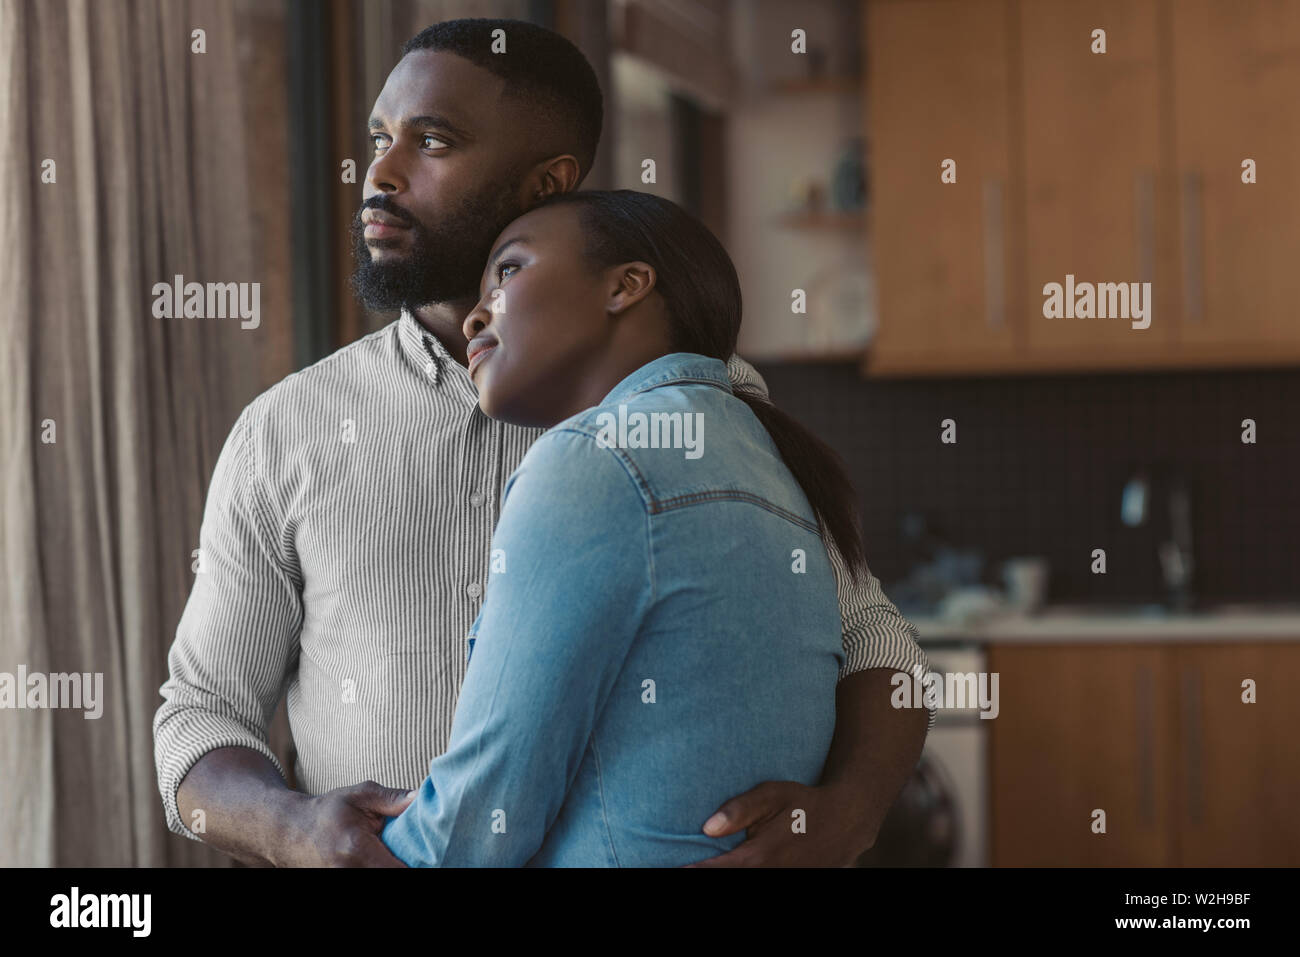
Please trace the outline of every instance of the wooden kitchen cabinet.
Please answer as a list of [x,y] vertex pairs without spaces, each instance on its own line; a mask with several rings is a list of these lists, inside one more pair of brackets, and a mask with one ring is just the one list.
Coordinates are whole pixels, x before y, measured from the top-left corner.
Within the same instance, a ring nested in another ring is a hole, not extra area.
[[[1300,297],[1300,180],[1290,174],[1300,157],[1300,112],[1293,107],[1300,84],[1300,4],[1266,0],[1103,0],[868,0],[866,17],[867,93],[879,329],[862,366],[868,375],[941,375],[1300,365],[1300,324],[1292,306]],[[1067,273],[1077,283],[1151,283],[1151,326],[1137,330],[1124,318],[1046,318],[1043,285],[1066,282]],[[958,160],[958,183],[941,184],[938,163],[950,156]],[[1242,159],[1257,162],[1258,183],[1241,183]],[[1107,53],[1091,52],[1092,30],[1106,29]]]
[[[989,723],[991,862],[994,866],[1159,866],[1170,860],[1171,838],[1167,817],[1174,737],[1170,651],[1156,646],[1016,646],[992,646],[988,658],[988,670],[999,674],[1000,713]],[[1093,810],[1106,810],[1106,834],[1092,833]]]
[[[1180,734],[1173,760],[1175,775],[1170,789],[1171,815],[1176,841],[1176,862],[1181,866],[1300,866],[1300,740],[1296,739],[1300,728],[1300,645],[1271,643],[1178,647],[1174,660]],[[1257,703],[1242,703],[1242,681],[1249,678],[1257,683]]]
[[[867,56],[867,129],[871,130],[872,213],[879,314],[884,318],[869,354],[877,369],[909,369],[918,363],[939,362],[982,364],[1003,362],[1014,347],[1012,316],[1017,308],[1007,295],[1017,285],[1008,265],[1018,260],[1007,251],[1014,235],[1008,201],[1011,178],[1011,53],[1007,23],[1012,10],[1008,0],[924,0],[868,4],[864,21]],[[941,162],[955,159],[957,180],[952,185],[940,182]]]
[[[1243,643],[1227,641],[1215,644],[1049,645],[995,645],[989,649],[989,671],[999,673],[1000,713],[990,724],[991,861],[994,866],[1295,866],[1300,864],[1300,829],[1294,814],[1300,803],[1300,749],[1294,734],[1300,723],[1300,702],[1293,690],[1300,681],[1300,643]],[[1241,681],[1249,677],[1257,682],[1258,703],[1243,704]],[[1093,834],[1090,817],[1094,808],[1106,809],[1107,833]]]
[[[1275,0],[1243,0],[1229,4],[1208,0],[1182,0],[1172,6],[1173,104],[1181,276],[1173,291],[1178,300],[1180,348],[1189,360],[1251,361],[1271,352],[1279,361],[1300,359],[1300,319],[1295,315],[1300,279],[1295,260],[1300,250],[1300,183],[1295,174],[1300,155],[1300,4]],[[1257,183],[1242,184],[1242,162],[1249,157],[1257,163]]]
[[[1083,4],[1066,0],[1018,4],[1024,128],[1025,266],[1024,363],[1062,368],[1139,367],[1159,362],[1174,342],[1176,308],[1159,293],[1176,283],[1175,229],[1168,212],[1172,203],[1172,158],[1162,144],[1161,104],[1162,52],[1158,0],[1120,0]],[[1045,318],[1043,285],[1054,282],[1065,286],[1068,273],[1078,282],[1150,282],[1156,307],[1149,328],[1138,330],[1123,318]],[[1093,28],[1106,28],[1107,53],[1094,55],[1088,42]]]

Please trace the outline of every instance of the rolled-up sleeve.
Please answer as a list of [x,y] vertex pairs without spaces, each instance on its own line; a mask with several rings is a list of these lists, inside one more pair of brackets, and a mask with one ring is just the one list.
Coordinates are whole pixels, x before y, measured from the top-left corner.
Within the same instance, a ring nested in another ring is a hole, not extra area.
[[522,866],[539,851],[577,774],[593,730],[634,641],[640,622],[654,597],[647,510],[640,492],[617,453],[598,447],[593,436],[560,430],[545,435],[532,447],[504,491],[502,513],[493,539],[492,566],[485,602],[471,630],[474,641],[446,752],[436,758],[411,807],[387,823],[381,837],[394,855],[411,866]]
[[[862,670],[885,668],[916,678],[922,677],[929,671],[928,658],[918,644],[919,635],[916,629],[885,595],[879,581],[864,567],[858,581],[852,578],[832,538],[822,534],[836,578],[842,618],[842,636],[845,659],[839,675],[840,680]],[[771,400],[765,382],[751,365],[736,354],[727,361],[727,370],[734,389]],[[928,729],[933,729],[937,711],[933,708],[928,708]]]
[[[840,680],[865,669],[889,669],[915,679],[923,678],[929,669],[928,658],[918,644],[918,631],[897,609],[884,594],[879,582],[864,565],[858,580],[853,580],[833,541],[824,535],[823,540],[829,554],[837,583],[842,621],[842,636],[845,658],[839,674]],[[937,711],[929,707],[927,730],[933,730]]]
[[209,488],[200,530],[198,570],[168,657],[169,677],[159,690],[164,700],[153,721],[156,769],[168,827],[174,832],[198,840],[180,819],[175,792],[192,766],[205,754],[220,747],[247,747],[266,756],[283,776],[284,771],[268,744],[268,729],[281,696],[301,628],[301,592],[277,556],[266,525],[265,504],[257,495],[251,435],[254,413],[251,405],[239,416],[219,456]]

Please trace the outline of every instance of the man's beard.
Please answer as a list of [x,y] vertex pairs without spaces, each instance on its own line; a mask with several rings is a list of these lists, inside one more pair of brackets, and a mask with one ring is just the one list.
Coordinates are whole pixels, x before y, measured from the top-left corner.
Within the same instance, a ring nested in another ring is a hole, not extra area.
[[478,287],[494,240],[505,226],[524,211],[515,205],[509,189],[492,195],[487,190],[459,204],[429,228],[380,193],[364,202],[362,208],[385,211],[410,226],[408,251],[400,258],[373,259],[364,237],[364,227],[359,210],[350,227],[356,266],[350,281],[355,294],[365,307],[376,312],[405,308],[412,311],[427,304],[478,298]]

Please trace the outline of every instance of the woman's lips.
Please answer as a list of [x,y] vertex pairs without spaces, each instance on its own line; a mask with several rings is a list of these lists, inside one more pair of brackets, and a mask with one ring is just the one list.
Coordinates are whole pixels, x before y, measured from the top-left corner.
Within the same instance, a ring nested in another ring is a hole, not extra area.
[[467,371],[471,376],[478,366],[496,350],[497,346],[493,345],[479,351],[469,358]]

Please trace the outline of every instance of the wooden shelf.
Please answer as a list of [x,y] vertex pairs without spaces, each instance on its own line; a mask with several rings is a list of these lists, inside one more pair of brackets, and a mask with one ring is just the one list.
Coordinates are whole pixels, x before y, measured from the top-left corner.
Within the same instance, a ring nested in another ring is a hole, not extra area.
[[804,350],[789,350],[752,356],[745,354],[746,359],[761,363],[821,363],[860,362],[869,346],[864,344],[855,346],[833,346],[822,349],[812,348]]
[[867,226],[866,213],[861,210],[848,212],[829,210],[819,211],[800,211],[783,214],[777,221],[783,228],[807,230],[855,231],[865,234]]
[[776,80],[766,88],[768,93],[779,96],[802,96],[836,94],[861,94],[863,81],[858,75],[825,75],[816,77],[795,77]]
[[[1241,342],[1224,344],[1174,343],[1162,351],[1144,354],[1126,354],[1100,345],[1070,350],[1030,350],[1022,345],[1012,350],[950,352],[940,349],[921,349],[897,350],[887,342],[885,350],[864,351],[862,370],[866,378],[902,378],[1064,375],[1183,371],[1217,371],[1243,369],[1300,368],[1300,348],[1295,343]],[[1035,317],[1029,317],[1029,321],[1048,321]]]

